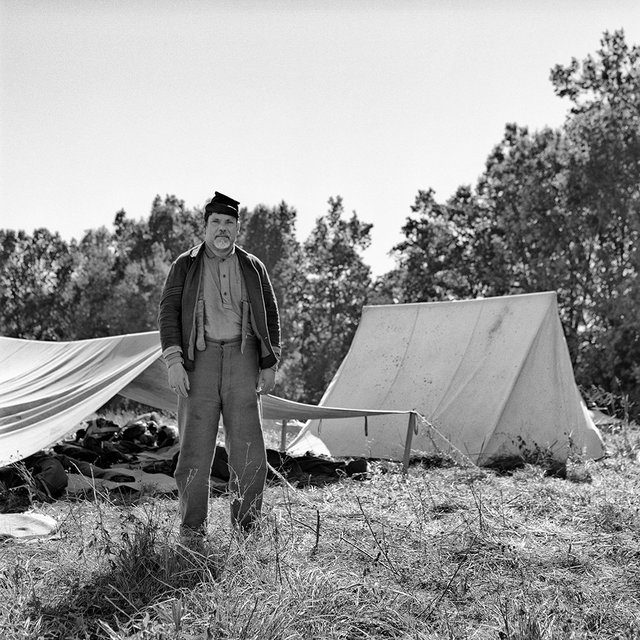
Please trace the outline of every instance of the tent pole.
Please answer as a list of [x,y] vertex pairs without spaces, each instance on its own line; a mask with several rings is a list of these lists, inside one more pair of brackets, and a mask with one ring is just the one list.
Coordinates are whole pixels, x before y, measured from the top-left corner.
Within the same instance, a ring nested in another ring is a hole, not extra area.
[[416,424],[416,415],[414,412],[410,412],[405,447],[403,463],[403,473],[407,475],[410,459],[410,455],[411,449],[412,439]]
[[288,424],[288,420],[287,419],[282,419],[281,435],[280,451],[285,453],[286,447],[286,432]]

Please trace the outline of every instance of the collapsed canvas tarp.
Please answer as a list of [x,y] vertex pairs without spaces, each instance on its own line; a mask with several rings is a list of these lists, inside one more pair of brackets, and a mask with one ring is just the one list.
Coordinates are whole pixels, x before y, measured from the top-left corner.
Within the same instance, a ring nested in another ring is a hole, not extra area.
[[[350,349],[319,405],[417,410],[428,422],[420,422],[412,443],[413,450],[433,452],[435,432],[445,437],[436,444],[448,441],[480,466],[513,456],[532,457],[538,453],[562,460],[572,451],[597,459],[604,454],[603,442],[580,397],[558,315],[555,292],[463,301],[374,306],[366,307]],[[384,419],[369,417],[367,429],[347,419],[311,421],[288,447],[290,452],[307,449],[309,436],[320,438],[332,455],[401,459],[405,448],[406,421],[389,415]]]
[[[160,357],[161,351],[158,331],[70,342],[46,342],[0,337],[0,466],[23,459],[54,444],[75,431],[80,423],[114,396],[118,394],[160,409],[176,410],[176,396],[168,387],[166,369]],[[314,417],[325,418],[384,415],[388,411],[347,409],[307,405],[265,395],[262,402],[263,417],[276,420],[307,420]],[[410,412],[391,410],[391,414],[402,413],[406,432]],[[320,445],[310,447],[317,453],[329,453]]]

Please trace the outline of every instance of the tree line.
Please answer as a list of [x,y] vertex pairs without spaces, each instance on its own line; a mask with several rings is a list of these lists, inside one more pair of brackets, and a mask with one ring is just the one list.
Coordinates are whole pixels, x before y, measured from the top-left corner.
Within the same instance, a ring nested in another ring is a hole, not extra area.
[[[640,112],[640,47],[627,44],[623,31],[605,32],[596,53],[551,69],[550,79],[557,96],[571,102],[563,127],[536,131],[510,123],[486,160],[486,166],[475,186],[461,185],[450,199],[438,203],[432,189],[419,189],[402,230],[403,240],[392,249],[396,268],[376,279],[361,256],[371,241],[371,225],[354,213],[346,216],[341,196],[330,197],[326,214],[318,218],[307,240],[296,239],[296,209],[285,203],[242,210],[239,244],[263,260],[271,275],[282,315],[284,357],[276,393],[308,403],[318,401],[350,346],[363,305],[461,299],[555,290],[558,296],[561,319],[579,385],[593,387],[628,398],[634,415],[640,414]],[[177,196],[155,197],[148,219],[132,220],[122,210],[115,215],[112,232],[105,227],[89,231],[79,240],[65,241],[57,234],[41,228],[31,233],[0,229],[0,334],[8,336],[47,340],[74,340],[156,329],[157,303],[170,263],[178,254],[202,240],[202,210],[187,208]]]

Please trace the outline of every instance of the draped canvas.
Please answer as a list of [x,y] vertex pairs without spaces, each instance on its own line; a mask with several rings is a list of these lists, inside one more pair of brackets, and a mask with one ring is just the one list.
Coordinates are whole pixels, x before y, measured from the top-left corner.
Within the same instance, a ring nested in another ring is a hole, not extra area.
[[[81,422],[117,394],[157,408],[172,411],[176,410],[176,397],[168,386],[165,366],[160,357],[161,351],[158,331],[70,342],[34,341],[0,337],[0,465],[17,461],[54,444],[76,430]],[[263,416],[268,419],[305,420],[315,417],[325,418],[385,415],[385,410],[345,409],[308,405],[266,395],[262,400]],[[391,410],[395,414],[402,414],[406,426],[409,412]],[[319,448],[310,443],[309,450]]]

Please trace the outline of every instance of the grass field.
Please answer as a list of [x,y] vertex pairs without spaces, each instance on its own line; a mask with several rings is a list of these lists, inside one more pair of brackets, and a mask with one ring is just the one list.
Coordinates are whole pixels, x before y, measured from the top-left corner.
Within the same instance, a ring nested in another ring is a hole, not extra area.
[[375,462],[366,481],[346,480],[320,488],[296,489],[283,485],[267,489],[264,523],[259,531],[244,539],[230,531],[227,498],[212,498],[210,538],[203,554],[176,545],[176,500],[152,495],[138,496],[133,502],[114,495],[37,505],[38,511],[54,516],[60,523],[59,533],[47,540],[0,542],[0,638],[12,639],[277,639],[470,638],[504,640],[640,638],[640,430],[627,424],[605,434],[609,456],[600,462],[573,460],[567,465],[565,478],[549,477],[542,466],[528,465],[506,476],[482,469],[449,465],[411,467],[406,477],[398,464]]

